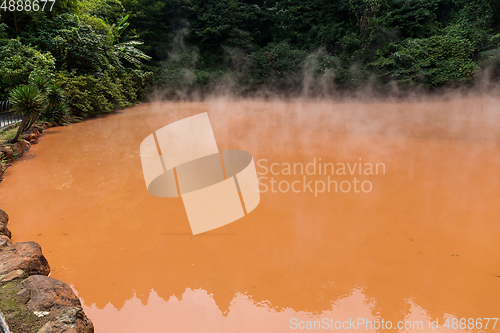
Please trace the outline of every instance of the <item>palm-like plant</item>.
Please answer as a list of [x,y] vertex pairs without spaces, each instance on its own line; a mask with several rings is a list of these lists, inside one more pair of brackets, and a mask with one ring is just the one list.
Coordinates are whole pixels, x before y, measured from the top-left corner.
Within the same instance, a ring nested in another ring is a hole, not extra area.
[[63,89],[56,85],[50,85],[47,90],[46,95],[47,101],[48,103],[43,113],[44,119],[54,124],[62,125],[63,124],[68,124],[69,108],[66,102],[66,93]]
[[58,86],[53,84],[49,85],[48,80],[41,75],[30,78],[30,85],[19,86],[12,90],[9,99],[13,111],[23,116],[21,124],[16,135],[10,142],[17,142],[21,134],[25,131],[29,130],[39,119],[43,115],[46,120],[58,125],[67,124],[69,119],[69,108],[66,102],[66,92]]
[[[30,78],[29,83],[34,86],[38,88],[38,89],[42,95],[47,96],[47,92],[49,87],[49,81],[47,77],[42,75],[38,75]],[[43,110],[35,116],[30,118],[24,130],[29,130],[39,119],[44,110]]]
[[53,84],[48,87],[48,88],[46,92],[46,97],[49,104],[49,105],[54,104],[60,104],[65,103],[66,99],[66,92],[61,88],[57,85]]
[[[41,75],[37,75],[30,78],[30,84],[38,88],[39,92],[46,97],[47,97],[47,93],[49,89],[49,79],[45,76]],[[29,130],[38,120],[42,114],[45,110],[46,109],[44,109],[34,117],[31,117],[27,124],[26,125],[25,131]],[[47,105],[44,107],[47,108]]]
[[37,87],[42,94],[45,94],[49,85],[49,81],[47,77],[48,76],[37,75],[30,78],[29,83]]
[[25,85],[19,86],[13,89],[10,94],[9,100],[11,104],[11,109],[22,116],[21,124],[15,137],[10,141],[14,143],[18,141],[20,134],[24,132],[28,125],[34,121],[44,110],[46,105],[46,98],[35,85],[29,84],[31,85]]
[[70,119],[69,118],[69,107],[65,102],[60,104],[49,104],[43,114],[43,119],[53,124],[60,125],[64,125],[69,124]]

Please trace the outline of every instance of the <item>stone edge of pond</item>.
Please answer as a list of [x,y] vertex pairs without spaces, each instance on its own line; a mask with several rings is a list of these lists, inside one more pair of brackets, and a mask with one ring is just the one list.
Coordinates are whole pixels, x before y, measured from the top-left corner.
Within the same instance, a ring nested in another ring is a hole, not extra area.
[[[50,266],[43,254],[39,244],[31,241],[14,243],[11,242],[11,233],[7,227],[9,217],[7,213],[0,208],[0,309],[12,333],[20,332],[27,333],[94,333],[93,324],[83,311],[80,301],[70,286],[63,282],[49,277],[50,271]],[[0,315],[0,332],[3,329]]]
[[22,135],[17,143],[9,143],[0,145],[0,182],[2,182],[4,178],[5,174],[7,170],[12,164],[15,160],[21,158],[31,147],[31,145],[38,143],[38,139],[46,129],[52,127],[52,124],[45,122],[34,124],[31,129],[27,131]]

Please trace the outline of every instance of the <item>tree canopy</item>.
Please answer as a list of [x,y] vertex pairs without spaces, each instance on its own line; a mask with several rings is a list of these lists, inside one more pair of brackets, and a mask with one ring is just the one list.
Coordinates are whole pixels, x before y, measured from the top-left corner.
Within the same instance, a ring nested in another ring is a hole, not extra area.
[[14,86],[27,83],[29,77],[43,73],[68,91],[68,102],[72,110],[78,114],[97,113],[128,105],[140,99],[146,87],[152,85],[171,92],[188,91],[230,82],[237,91],[249,92],[263,86],[271,89],[292,91],[303,89],[305,77],[331,86],[349,88],[372,82],[380,86],[395,83],[403,87],[423,86],[431,89],[452,84],[473,82],[481,70],[487,69],[492,79],[496,79],[500,71],[500,2],[493,0],[267,0],[57,0],[51,11],[2,11],[0,18],[0,99],[5,99]]

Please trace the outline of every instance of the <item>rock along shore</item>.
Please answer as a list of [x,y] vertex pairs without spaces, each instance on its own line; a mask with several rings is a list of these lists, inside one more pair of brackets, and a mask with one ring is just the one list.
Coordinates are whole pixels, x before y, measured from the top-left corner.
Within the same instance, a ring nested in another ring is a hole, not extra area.
[[[8,228],[9,217],[6,212],[0,209],[0,309],[3,314],[11,332],[16,333],[94,333],[93,324],[83,311],[80,301],[73,291],[66,283],[49,277],[50,269],[49,263],[43,254],[40,245],[35,242],[27,242],[11,243],[11,233]],[[0,322],[0,332],[6,332],[2,327]]]

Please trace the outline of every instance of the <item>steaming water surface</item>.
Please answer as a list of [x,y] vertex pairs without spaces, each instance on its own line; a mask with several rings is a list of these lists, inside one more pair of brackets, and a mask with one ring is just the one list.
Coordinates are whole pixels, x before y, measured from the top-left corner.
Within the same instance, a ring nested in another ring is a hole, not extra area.
[[[291,332],[295,321],[332,319],[340,321],[361,318],[373,321],[422,321],[425,327],[407,332],[426,332],[429,320],[443,324],[447,318],[500,318],[500,243],[500,175],[500,100],[483,97],[434,102],[370,103],[223,101],[145,104],[115,114],[66,127],[50,129],[22,159],[14,163],[0,187],[1,208],[9,213],[15,242],[31,240],[39,242],[52,267],[51,276],[74,286],[98,332]],[[219,149],[242,149],[253,154],[261,180],[261,201],[256,210],[241,220],[204,234],[193,236],[180,198],[157,198],[146,193],[139,154],[139,143],[152,132],[172,122],[203,112],[208,112]],[[287,164],[311,164],[304,174],[287,170]],[[334,182],[320,194],[313,191],[330,181],[344,184],[335,193]],[[362,326],[358,331],[374,332],[391,331]],[[334,164],[335,172],[324,169],[326,162]],[[369,173],[369,165],[378,167]]]

